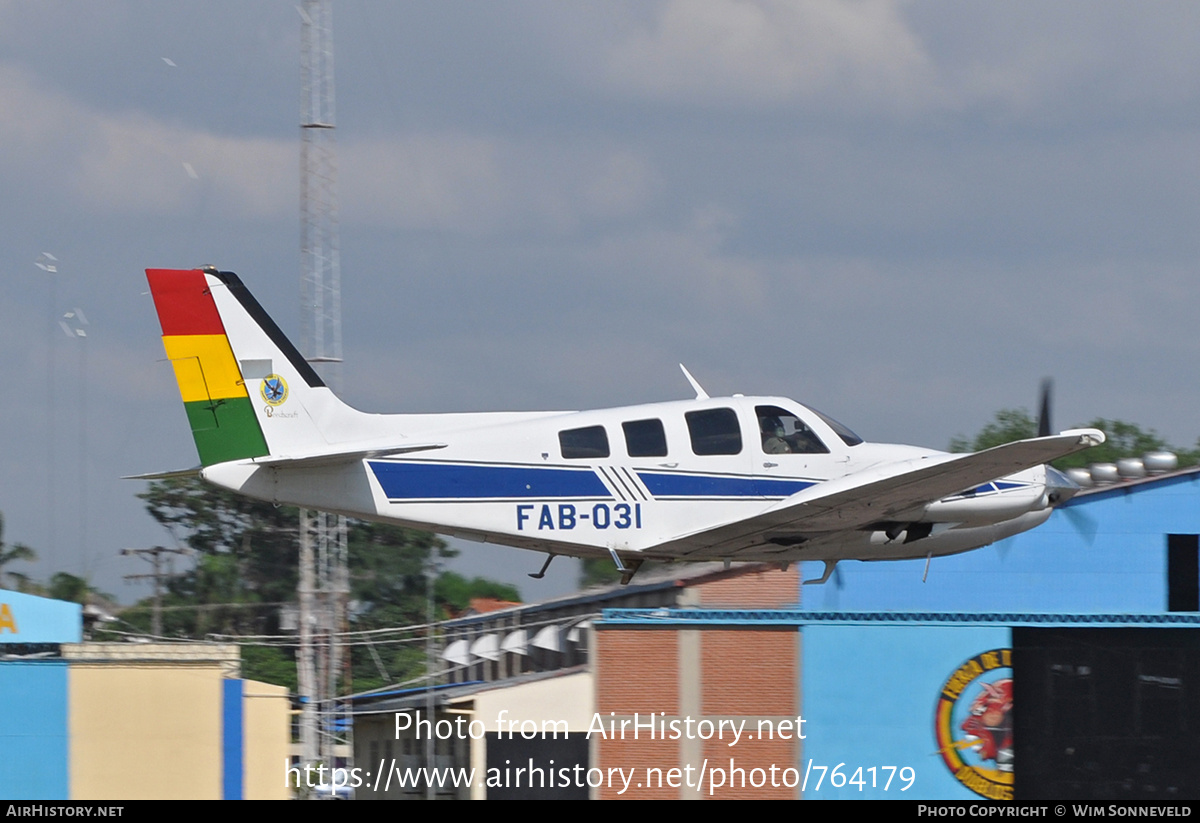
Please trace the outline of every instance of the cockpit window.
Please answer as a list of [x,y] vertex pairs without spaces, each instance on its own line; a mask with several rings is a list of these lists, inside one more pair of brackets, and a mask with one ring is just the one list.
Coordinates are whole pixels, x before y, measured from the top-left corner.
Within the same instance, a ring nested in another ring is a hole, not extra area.
[[736,412],[728,407],[701,411],[687,412],[685,416],[689,430],[693,452],[697,455],[730,455],[739,454],[742,449],[742,440]]
[[779,407],[771,406],[757,406],[755,410],[759,425],[763,452],[767,454],[780,454],[793,453],[812,454],[829,453],[829,450],[816,434],[801,420],[794,414]]
[[578,429],[559,431],[559,438],[562,457],[570,459],[583,458],[604,458],[609,456],[610,452],[606,432],[604,426],[592,426]]
[[668,455],[667,445],[663,425],[660,419],[647,419],[635,421],[623,422],[622,426],[626,440],[627,452],[630,457],[659,457]]
[[862,438],[844,425],[825,414],[811,407],[807,407],[832,429],[847,446],[855,446],[864,442]]

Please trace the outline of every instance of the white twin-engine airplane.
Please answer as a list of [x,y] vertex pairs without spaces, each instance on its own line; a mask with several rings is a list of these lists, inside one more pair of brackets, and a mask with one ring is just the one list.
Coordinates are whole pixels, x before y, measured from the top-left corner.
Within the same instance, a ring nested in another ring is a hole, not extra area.
[[969,454],[951,454],[909,446],[866,443],[851,430],[818,411],[782,397],[709,397],[685,369],[696,399],[590,411],[381,415],[358,412],[335,396],[234,274],[208,269],[146,271],[200,459],[199,475],[210,483],[256,498],[549,553],[538,578],[555,555],[611,557],[627,583],[644,559],[767,561],[784,567],[800,560],[824,560],[826,581],[838,561],[927,558],[975,549],[1035,527],[1079,489],[1070,479],[1044,463],[1105,441],[1099,429],[1077,429],[1050,436],[1044,408],[1041,436]]

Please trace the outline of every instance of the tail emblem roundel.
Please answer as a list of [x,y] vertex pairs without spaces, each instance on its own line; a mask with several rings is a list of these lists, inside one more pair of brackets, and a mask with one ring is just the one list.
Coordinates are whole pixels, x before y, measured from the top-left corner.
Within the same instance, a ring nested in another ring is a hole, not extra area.
[[288,387],[285,379],[281,376],[277,374],[270,374],[263,381],[261,389],[262,396],[266,403],[272,406],[278,406],[284,403],[288,396]]

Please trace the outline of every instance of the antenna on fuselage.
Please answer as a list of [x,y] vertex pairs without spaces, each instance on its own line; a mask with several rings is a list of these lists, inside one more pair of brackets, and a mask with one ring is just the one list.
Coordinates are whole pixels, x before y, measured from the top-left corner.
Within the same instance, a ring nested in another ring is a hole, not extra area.
[[706,391],[705,391],[682,363],[678,365],[688,381],[696,392],[696,400],[706,400],[710,398]]

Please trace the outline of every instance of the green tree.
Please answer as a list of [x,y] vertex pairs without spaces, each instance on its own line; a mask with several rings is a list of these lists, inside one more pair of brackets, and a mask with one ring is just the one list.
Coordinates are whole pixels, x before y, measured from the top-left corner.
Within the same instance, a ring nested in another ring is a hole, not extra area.
[[[239,635],[279,635],[282,608],[295,603],[298,578],[298,510],[290,507],[278,507],[210,487],[197,479],[183,478],[154,482],[141,496],[152,516],[195,553],[195,562],[169,582],[164,604],[164,633],[171,636],[202,637],[208,633]],[[430,534],[393,526],[352,520],[348,524],[351,632],[424,624],[427,610],[427,575],[431,562],[456,555],[442,540]],[[424,671],[424,653],[421,644],[380,643],[363,639],[350,646],[354,692],[408,679]],[[246,676],[295,687],[294,645],[286,640],[277,645],[243,646],[243,666]],[[509,599],[519,600],[517,590],[478,578],[463,586],[458,575],[443,572],[434,584],[435,618],[443,618],[461,599],[463,592],[496,592]],[[149,600],[121,616],[144,631],[150,624]]]
[[54,599],[86,605],[96,599],[115,601],[114,597],[110,594],[96,589],[87,578],[81,577],[65,572],[57,572],[50,579],[44,590],[46,596]]
[[979,451],[1013,441],[1035,437],[1037,433],[1037,423],[1025,409],[1003,409],[995,413],[994,419],[983,427],[972,439],[959,435],[950,441],[949,451],[957,453]]
[[582,588],[613,584],[620,580],[621,574],[610,558],[583,558],[577,584]]
[[[355,606],[350,629],[361,632],[426,623],[427,605],[427,583],[431,560],[450,558],[456,554],[439,538],[431,534],[383,524],[349,521],[348,541],[351,597]],[[425,671],[424,643],[376,642],[367,635],[360,635],[351,649],[353,691],[360,692],[415,678]],[[435,620],[447,616],[435,598]]]
[[[195,478],[176,478],[152,483],[141,495],[151,516],[194,553],[194,564],[168,581],[164,598],[164,631],[168,636],[201,637],[209,633],[238,634],[278,634],[280,604],[294,600],[297,584],[298,511],[250,499],[210,487]],[[148,602],[130,622],[149,624]]]
[[[1087,466],[1094,463],[1110,463],[1124,457],[1140,457],[1149,452],[1165,450],[1177,454],[1180,467],[1200,464],[1200,440],[1195,449],[1180,449],[1169,444],[1154,429],[1144,429],[1137,424],[1115,419],[1098,418],[1075,428],[1096,428],[1105,432],[1106,443],[1074,454],[1053,462],[1056,467],[1062,469]],[[972,438],[960,436],[951,439],[950,452],[977,451],[1021,439],[1036,437],[1037,423],[1026,409],[1003,409]]]
[[[609,557],[597,558],[583,558],[578,579],[579,588],[587,588],[595,586],[608,586],[618,583],[621,578],[621,573]],[[637,574],[642,577],[648,572],[654,571],[671,564],[683,569],[694,564],[683,561],[663,561],[647,560],[638,569]],[[644,579],[640,577],[635,579]]]
[[36,555],[33,550],[22,544],[6,545],[3,540],[4,524],[3,514],[0,514],[0,581],[7,577],[11,583],[15,584],[18,589],[24,591],[30,582],[27,576],[20,573],[2,570],[10,563],[20,561],[36,561]]
[[1200,464],[1200,443],[1197,448],[1185,449],[1171,445],[1153,429],[1144,429],[1136,424],[1121,420],[1098,418],[1086,424],[1086,427],[1102,429],[1106,435],[1106,442],[1101,445],[1056,461],[1055,465],[1061,468],[1083,467],[1095,463],[1111,463],[1123,457],[1140,457],[1152,451],[1168,451],[1177,455],[1180,468]]
[[434,587],[435,599],[445,610],[460,613],[468,608],[472,599],[479,598],[491,598],[512,602],[520,602],[520,593],[514,586],[482,577],[475,577],[470,580],[454,572],[444,572],[437,580]]

